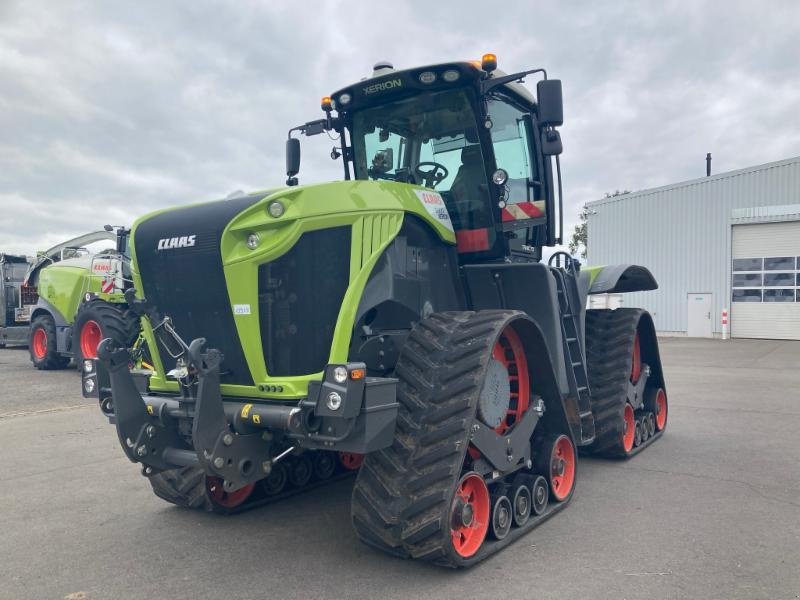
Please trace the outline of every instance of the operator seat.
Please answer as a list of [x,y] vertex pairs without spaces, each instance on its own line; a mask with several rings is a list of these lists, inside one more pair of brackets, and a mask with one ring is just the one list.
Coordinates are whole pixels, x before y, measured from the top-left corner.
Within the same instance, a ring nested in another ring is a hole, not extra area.
[[474,227],[473,219],[471,213],[477,212],[482,213],[487,209],[486,202],[487,185],[480,144],[467,145],[462,149],[461,156],[462,163],[453,181],[450,191],[455,206],[458,211],[462,227],[470,229]]

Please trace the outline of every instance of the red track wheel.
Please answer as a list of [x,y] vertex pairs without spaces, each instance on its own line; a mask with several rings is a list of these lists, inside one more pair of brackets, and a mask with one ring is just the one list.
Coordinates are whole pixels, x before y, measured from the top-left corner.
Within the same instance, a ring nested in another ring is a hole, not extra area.
[[505,434],[516,422],[520,421],[527,410],[530,402],[530,379],[527,361],[523,345],[518,335],[510,325],[503,331],[493,349],[492,356],[506,367],[511,390],[509,407],[506,415],[495,430],[500,435]]
[[47,334],[45,330],[41,328],[37,328],[34,332],[32,338],[32,351],[36,358],[40,360],[45,358],[47,351]]
[[339,455],[340,461],[345,468],[349,470],[358,470],[361,466],[364,460],[364,455],[362,454],[347,452],[340,452]]
[[637,383],[640,377],[642,368],[641,353],[639,334],[638,331],[635,335],[632,355],[630,379],[633,384]]
[[478,551],[484,540],[488,531],[490,522],[490,499],[488,489],[482,477],[473,471],[464,475],[460,480],[457,485],[450,512],[450,531],[453,548],[458,555],[464,558],[468,558],[472,556]]
[[626,403],[624,410],[624,421],[623,444],[623,448],[626,453],[631,451],[634,447],[635,427],[634,411],[632,407],[629,403]]
[[80,332],[79,342],[83,359],[93,359],[97,358],[97,348],[102,339],[102,332],[98,323],[93,320],[88,320],[83,325]]
[[209,497],[214,504],[220,507],[230,509],[235,508],[241,505],[248,499],[255,488],[255,483],[248,484],[243,487],[231,492],[224,491],[223,480],[215,476],[206,476],[206,487]]
[[573,492],[576,475],[576,465],[577,459],[575,449],[571,439],[566,435],[562,434],[557,436],[551,436],[543,439],[535,459],[537,472],[543,474],[548,481],[552,498],[557,501],[566,501]]
[[668,409],[666,394],[662,387],[657,391],[656,398],[656,402],[655,413],[656,411],[655,422],[656,428],[659,432],[664,429],[667,423]]

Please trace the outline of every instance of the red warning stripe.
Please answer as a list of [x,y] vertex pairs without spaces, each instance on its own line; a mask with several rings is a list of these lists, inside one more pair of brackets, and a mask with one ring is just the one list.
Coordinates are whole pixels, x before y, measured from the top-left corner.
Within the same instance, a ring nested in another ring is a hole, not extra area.
[[501,209],[502,221],[505,222],[517,220],[521,220],[540,217],[544,216],[544,212],[533,203],[531,202],[521,202],[517,203],[510,203]]

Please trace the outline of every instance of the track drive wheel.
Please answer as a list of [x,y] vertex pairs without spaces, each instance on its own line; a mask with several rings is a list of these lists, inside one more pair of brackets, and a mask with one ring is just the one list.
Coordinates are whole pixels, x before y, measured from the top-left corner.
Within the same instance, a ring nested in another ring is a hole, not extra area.
[[[354,527],[361,541],[392,554],[425,560],[452,567],[466,566],[489,554],[482,553],[485,536],[492,523],[482,517],[490,515],[489,491],[481,476],[471,471],[472,455],[467,456],[471,427],[481,413],[486,426],[499,427],[516,418],[516,409],[529,399],[515,397],[519,364],[511,339],[515,336],[524,344],[528,317],[518,311],[493,311],[436,313],[416,324],[402,349],[395,372],[399,380],[397,397],[400,405],[394,441],[388,448],[366,456],[354,488],[351,508]],[[501,392],[491,397],[484,389],[489,378]],[[459,506],[468,502],[464,498],[472,498],[466,517]],[[506,498],[509,525],[513,517],[510,501]]]

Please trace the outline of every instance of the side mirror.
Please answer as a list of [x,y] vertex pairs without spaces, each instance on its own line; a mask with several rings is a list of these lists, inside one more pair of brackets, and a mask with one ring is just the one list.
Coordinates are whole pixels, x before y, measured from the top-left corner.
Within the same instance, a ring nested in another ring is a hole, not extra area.
[[286,144],[286,163],[287,185],[292,186],[298,184],[295,175],[299,174],[301,153],[300,152],[300,140],[296,138],[288,138]]
[[553,129],[549,129],[542,131],[541,144],[542,154],[546,156],[553,156],[560,155],[563,151],[563,147],[559,132]]
[[537,94],[539,123],[544,125],[555,126],[559,126],[563,124],[563,112],[562,89],[561,80],[551,79],[549,80],[542,80],[537,83]]

